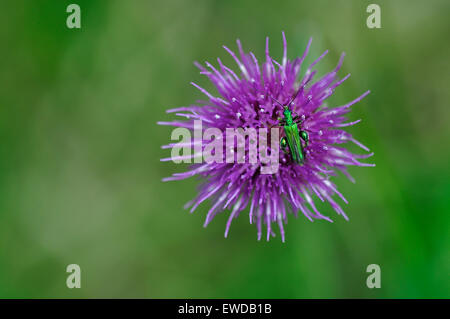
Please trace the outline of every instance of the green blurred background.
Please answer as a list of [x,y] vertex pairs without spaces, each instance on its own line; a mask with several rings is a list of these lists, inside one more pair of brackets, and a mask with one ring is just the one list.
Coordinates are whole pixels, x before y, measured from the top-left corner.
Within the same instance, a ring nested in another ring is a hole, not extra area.
[[[449,1],[262,1],[136,1],[43,1],[1,1],[0,22],[0,153],[0,297],[61,298],[99,297],[128,298],[260,297],[277,298],[415,298],[450,297],[450,169],[450,126]],[[227,214],[220,215],[205,229],[202,225],[209,204],[204,204],[192,215],[182,209],[183,205],[195,195],[196,180],[162,183],[161,179],[187,167],[158,161],[171,153],[159,148],[170,140],[170,128],[155,125],[156,121],[174,119],[164,112],[168,108],[190,104],[203,96],[188,83],[193,80],[211,91],[213,87],[193,65],[193,60],[214,62],[217,56],[236,70],[235,64],[222,48],[222,44],[236,50],[235,39],[240,38],[246,50],[251,50],[261,59],[266,35],[271,37],[271,54],[279,60],[282,53],[281,30],[286,32],[290,59],[302,54],[309,36],[314,38],[308,64],[328,48],[330,52],[318,67],[319,75],[334,67],[342,50],[348,53],[340,74],[352,73],[352,77],[338,89],[329,104],[338,106],[369,89],[373,92],[353,109],[349,119],[364,119],[349,131],[374,151],[375,168],[351,168],[356,186],[341,175],[333,179],[350,203],[343,206],[351,221],[336,215],[328,205],[320,206],[321,212],[334,218],[335,224],[290,217],[287,227],[287,242],[282,244],[279,236],[268,242],[256,240],[256,229],[244,214],[233,223],[228,240],[223,237]],[[73,2],[81,5],[82,29],[73,31],[66,27],[66,6]],[[82,289],[67,289],[65,266],[74,263],[82,266]],[[382,29],[366,28],[366,6],[373,2],[381,6]],[[366,288],[366,266],[373,263],[381,265],[382,289]]]

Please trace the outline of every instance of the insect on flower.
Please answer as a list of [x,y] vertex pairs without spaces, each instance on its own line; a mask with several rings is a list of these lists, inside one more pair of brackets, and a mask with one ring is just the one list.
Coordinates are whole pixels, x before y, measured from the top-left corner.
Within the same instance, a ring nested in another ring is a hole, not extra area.
[[309,145],[308,144],[309,136],[307,132],[299,129],[298,125],[302,122],[297,115],[293,117],[292,112],[289,108],[292,102],[296,97],[302,88],[300,88],[295,95],[287,104],[283,105],[275,99],[271,97],[275,102],[283,108],[283,112],[284,118],[278,120],[283,127],[285,136],[281,137],[280,144],[284,152],[290,151],[290,156],[293,162],[302,165],[305,157],[303,147],[300,138],[305,142],[305,146]]
[[[220,161],[197,162],[195,157],[209,148],[212,142],[204,133],[199,140],[182,141],[184,145],[194,149],[194,153],[183,154],[183,158],[195,160],[190,170],[167,177],[163,181],[181,180],[197,175],[202,181],[196,197],[185,206],[192,212],[207,200],[211,201],[211,206],[207,213],[204,226],[208,225],[216,215],[227,210],[231,211],[225,228],[225,237],[228,236],[232,220],[248,207],[250,223],[256,224],[259,241],[265,227],[267,240],[275,234],[273,224],[278,226],[282,241],[286,240],[284,226],[287,222],[289,214],[296,216],[300,212],[311,221],[318,219],[333,222],[330,218],[318,211],[314,199],[329,203],[337,213],[348,219],[340,205],[335,200],[334,195],[340,197],[344,203],[348,203],[332,181],[338,170],[354,182],[353,178],[347,171],[348,166],[375,166],[358,160],[370,157],[373,153],[355,154],[341,146],[350,141],[369,153],[368,149],[343,128],[356,124],[361,120],[346,122],[346,114],[350,112],[351,106],[360,101],[370,92],[368,91],[347,104],[332,108],[324,103],[350,75],[338,79],[337,74],[343,63],[343,53],[335,69],[315,80],[317,72],[314,67],[328,52],[324,53],[302,72],[302,66],[311,44],[310,40],[303,55],[292,60],[288,60],[286,39],[283,32],[283,55],[281,64],[269,55],[269,41],[266,37],[265,60],[260,64],[253,53],[245,53],[238,39],[239,56],[229,49],[224,47],[238,65],[241,74],[237,74],[218,59],[218,68],[206,61],[206,67],[196,63],[202,74],[206,75],[216,88],[220,97],[215,96],[196,84],[191,83],[208,98],[190,106],[176,108],[167,111],[185,119],[184,121],[162,122],[157,123],[194,131],[196,120],[203,123],[203,133],[212,128],[222,132],[230,128],[243,128],[266,129],[281,125],[282,136],[279,140],[280,148],[270,148],[270,152],[279,160],[279,168],[275,173],[265,174],[260,171],[264,163],[232,163],[223,161],[223,147],[216,149],[215,155]],[[249,143],[244,143],[245,153],[251,150]],[[173,148],[176,144],[171,143],[162,148]],[[290,101],[284,105],[278,101]],[[161,161],[173,160],[167,158]]]

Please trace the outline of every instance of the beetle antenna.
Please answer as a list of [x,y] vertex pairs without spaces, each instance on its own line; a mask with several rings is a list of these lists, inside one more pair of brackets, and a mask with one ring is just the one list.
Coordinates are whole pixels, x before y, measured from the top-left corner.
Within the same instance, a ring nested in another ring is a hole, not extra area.
[[271,99],[282,107],[284,107],[284,105],[283,105],[277,100],[271,96],[270,97]]
[[289,106],[290,108],[292,102],[295,100],[298,95],[300,91],[300,90],[304,87],[301,85],[293,97],[289,102],[287,105],[289,109]]

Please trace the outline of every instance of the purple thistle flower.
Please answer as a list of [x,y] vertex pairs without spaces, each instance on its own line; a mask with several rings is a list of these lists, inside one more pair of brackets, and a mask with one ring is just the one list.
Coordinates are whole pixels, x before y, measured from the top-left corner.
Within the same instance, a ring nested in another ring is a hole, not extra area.
[[[192,106],[173,109],[166,111],[187,119],[186,121],[160,122],[157,124],[194,129],[194,120],[201,120],[204,128],[215,127],[223,131],[227,128],[268,128],[278,125],[278,118],[283,116],[283,108],[272,101],[271,96],[279,101],[289,101],[295,93],[299,93],[291,105],[292,112],[302,118],[301,128],[309,134],[309,144],[304,148],[305,160],[304,165],[298,165],[289,160],[289,155],[280,150],[280,165],[277,173],[266,175],[260,173],[260,164],[201,163],[193,164],[189,171],[175,174],[162,181],[179,180],[196,175],[202,177],[203,181],[196,198],[185,206],[192,212],[203,202],[208,199],[212,200],[212,205],[206,216],[205,227],[211,222],[215,215],[227,209],[232,210],[224,231],[227,238],[232,219],[237,217],[248,206],[250,223],[256,223],[259,241],[261,238],[264,224],[267,230],[267,240],[274,235],[273,223],[277,223],[284,243],[285,235],[283,224],[287,222],[288,213],[293,213],[296,217],[299,211],[311,221],[315,219],[332,220],[318,211],[313,200],[314,194],[322,201],[327,201],[336,212],[348,220],[343,210],[333,198],[336,193],[346,204],[347,201],[330,180],[338,169],[353,182],[355,181],[347,171],[347,166],[374,166],[374,164],[361,163],[358,159],[371,157],[373,153],[362,155],[354,154],[337,145],[352,142],[369,153],[369,149],[356,140],[342,128],[356,124],[360,121],[346,122],[345,114],[349,112],[351,106],[365,97],[370,91],[364,93],[353,101],[339,107],[329,108],[323,102],[333,94],[335,89],[348,78],[350,73],[340,80],[336,75],[342,64],[344,55],[343,53],[335,69],[315,81],[313,79],[317,72],[312,69],[329,51],[326,51],[308,67],[299,82],[301,66],[309,50],[311,43],[311,38],[302,57],[288,61],[286,39],[283,32],[283,57],[280,64],[269,55],[269,38],[266,39],[265,61],[260,65],[253,53],[245,54],[238,39],[239,58],[233,51],[224,46],[225,50],[233,57],[240,69],[240,77],[218,59],[218,69],[206,61],[206,67],[196,63],[202,74],[206,75],[216,87],[221,97],[214,96],[196,84],[191,83],[206,95],[208,99]],[[170,148],[177,144],[169,144],[162,148]],[[209,140],[202,140],[203,146],[209,143]],[[192,147],[196,142],[192,141],[187,144]],[[193,154],[185,158],[193,158],[197,154]]]

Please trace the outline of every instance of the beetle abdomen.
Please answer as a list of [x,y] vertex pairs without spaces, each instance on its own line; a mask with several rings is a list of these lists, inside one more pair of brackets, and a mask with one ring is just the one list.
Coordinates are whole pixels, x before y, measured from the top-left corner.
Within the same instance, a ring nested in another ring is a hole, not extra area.
[[302,146],[300,138],[299,131],[298,127],[296,123],[295,123],[291,125],[285,125],[284,128],[289,149],[290,150],[291,158],[295,163],[299,164],[303,164],[304,159],[302,150]]

